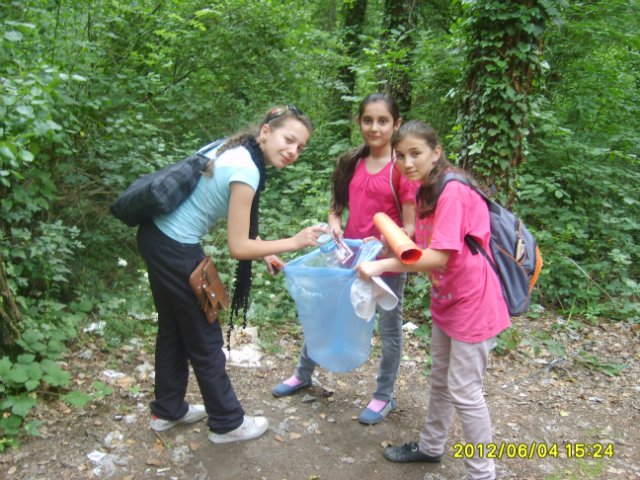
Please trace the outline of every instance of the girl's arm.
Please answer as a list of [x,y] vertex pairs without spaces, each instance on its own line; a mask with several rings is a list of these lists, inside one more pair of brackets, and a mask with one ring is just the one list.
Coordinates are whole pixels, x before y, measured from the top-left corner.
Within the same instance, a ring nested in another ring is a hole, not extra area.
[[411,201],[407,201],[402,205],[403,223],[403,228],[406,234],[412,239],[414,238],[416,229],[416,207],[415,202]]
[[439,269],[445,266],[447,262],[451,252],[450,250],[439,250],[427,249],[422,251],[422,256],[419,261],[413,264],[403,264],[397,257],[384,259],[372,262],[364,262],[355,267],[358,272],[358,278],[369,282],[373,276],[378,276],[386,272],[416,272]]
[[340,238],[342,235],[342,213],[336,213],[331,209],[328,216],[328,224],[335,239],[336,238]]
[[228,217],[228,245],[231,257],[240,260],[250,260],[291,251],[296,251],[310,246],[313,247],[317,246],[317,236],[315,232],[324,232],[321,227],[309,227],[302,230],[292,238],[270,241],[253,240],[249,239],[249,231],[251,206],[255,193],[252,187],[242,182],[233,182],[229,185],[231,190]]
[[[269,272],[271,276],[276,276],[282,268],[287,264],[275,255],[269,255],[262,257],[262,259],[266,265]],[[258,236],[255,240],[262,241],[262,239]]]

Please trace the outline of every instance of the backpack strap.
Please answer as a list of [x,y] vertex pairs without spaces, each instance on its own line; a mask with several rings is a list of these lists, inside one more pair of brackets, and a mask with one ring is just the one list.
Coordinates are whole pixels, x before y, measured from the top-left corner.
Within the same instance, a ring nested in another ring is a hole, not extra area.
[[[481,195],[484,200],[489,204],[492,201],[479,189],[477,184],[473,185],[470,185],[466,177],[456,172],[447,172],[444,176],[440,193],[443,191],[446,184],[452,181],[457,181],[466,185]],[[465,235],[464,240],[473,255],[480,253],[485,257],[494,271],[499,275],[498,269],[495,263],[484,249],[475,238],[470,235]]]
[[398,196],[399,195],[395,192],[399,192],[400,188],[400,179],[399,174],[394,177],[395,165],[396,165],[397,155],[392,160],[390,171],[390,178],[389,176],[390,187],[399,212],[401,222],[403,222],[403,217],[402,208]]
[[473,255],[477,255],[479,251],[486,259],[490,265],[497,275],[499,275],[498,269],[495,263],[475,238],[470,235],[465,235],[464,240]]

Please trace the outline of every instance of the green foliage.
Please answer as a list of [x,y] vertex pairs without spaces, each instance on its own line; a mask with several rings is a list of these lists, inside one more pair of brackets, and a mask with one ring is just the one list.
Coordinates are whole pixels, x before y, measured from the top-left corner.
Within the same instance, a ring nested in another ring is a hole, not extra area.
[[595,356],[582,352],[580,357],[576,358],[576,362],[583,365],[592,370],[599,371],[605,374],[611,376],[618,375],[628,366],[625,364],[618,364],[610,362],[602,362]]
[[405,289],[405,298],[403,302],[403,308],[406,310],[418,309],[426,319],[431,319],[431,314],[430,309],[431,299],[430,292],[431,288],[431,284],[426,275],[422,272],[417,274],[409,276]]
[[[108,347],[116,347],[133,335],[146,340],[156,332],[151,296],[133,231],[109,216],[108,204],[134,179],[184,157],[206,143],[245,128],[275,104],[294,102],[313,119],[317,129],[299,162],[281,171],[271,171],[261,204],[261,238],[282,238],[327,219],[333,158],[362,140],[351,119],[361,98],[401,76],[412,93],[411,111],[403,112],[404,119],[420,118],[435,126],[448,151],[457,151],[460,164],[474,167],[480,177],[502,179],[503,196],[536,234],[545,260],[534,301],[597,321],[601,317],[638,319],[640,304],[640,244],[638,150],[640,146],[638,1],[598,0],[592,2],[441,0],[416,2],[410,15],[401,22],[388,22],[383,1],[369,1],[357,52],[349,49],[343,2],[256,0],[170,2],[96,0],[92,3],[15,0],[3,6],[0,26],[0,253],[4,258],[9,289],[23,316],[16,354],[0,360],[1,448],[16,444],[19,431],[37,435],[38,423],[31,415],[39,393],[47,388],[63,394],[65,402],[80,407],[109,391],[98,384],[93,393],[68,392],[68,373],[57,364],[66,354],[65,344],[91,323],[100,324]],[[297,328],[296,307],[287,293],[283,276],[270,277],[263,263],[257,260],[250,316],[270,349],[277,350],[277,329]],[[498,337],[498,350],[503,353],[528,343],[536,355],[542,345],[561,356],[564,346],[549,338],[508,330]],[[224,282],[231,286],[234,262],[229,259],[224,220],[205,238],[205,249],[218,259]],[[411,276],[405,295],[405,308],[430,317],[429,284],[423,274]],[[356,77],[353,92],[343,83],[345,69]],[[306,252],[282,255],[286,261]]]
[[500,355],[504,355],[511,351],[515,351],[521,342],[521,336],[520,332],[516,329],[510,327],[503,331],[497,336],[495,341],[496,345],[495,350]]
[[556,4],[565,4],[564,0],[515,1],[507,0],[488,2],[476,0],[462,0],[463,20],[456,28],[461,42],[466,50],[466,62],[464,66],[465,85],[460,87],[463,106],[458,117],[459,133],[459,160],[464,167],[471,166],[480,177],[494,179],[511,200],[512,184],[522,159],[522,152],[526,147],[526,139],[529,133],[528,122],[532,110],[536,111],[536,100],[532,95],[537,76],[549,65],[542,55],[542,41],[546,28],[546,21],[558,13]]

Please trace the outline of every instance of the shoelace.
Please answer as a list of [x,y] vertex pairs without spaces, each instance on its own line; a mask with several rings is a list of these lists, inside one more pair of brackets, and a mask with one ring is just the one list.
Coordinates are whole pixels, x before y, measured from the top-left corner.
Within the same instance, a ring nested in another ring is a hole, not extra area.
[[404,453],[413,452],[417,451],[419,447],[418,447],[417,443],[413,442],[411,442],[404,444],[402,447],[402,452]]

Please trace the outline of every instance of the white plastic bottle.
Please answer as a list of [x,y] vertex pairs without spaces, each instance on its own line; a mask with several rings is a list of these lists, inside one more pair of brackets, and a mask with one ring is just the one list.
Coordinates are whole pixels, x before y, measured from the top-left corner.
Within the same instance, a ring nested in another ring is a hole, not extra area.
[[321,235],[318,239],[318,246],[324,259],[325,268],[341,268],[341,264],[339,260],[336,255],[335,248],[336,248],[335,241],[331,233]]

